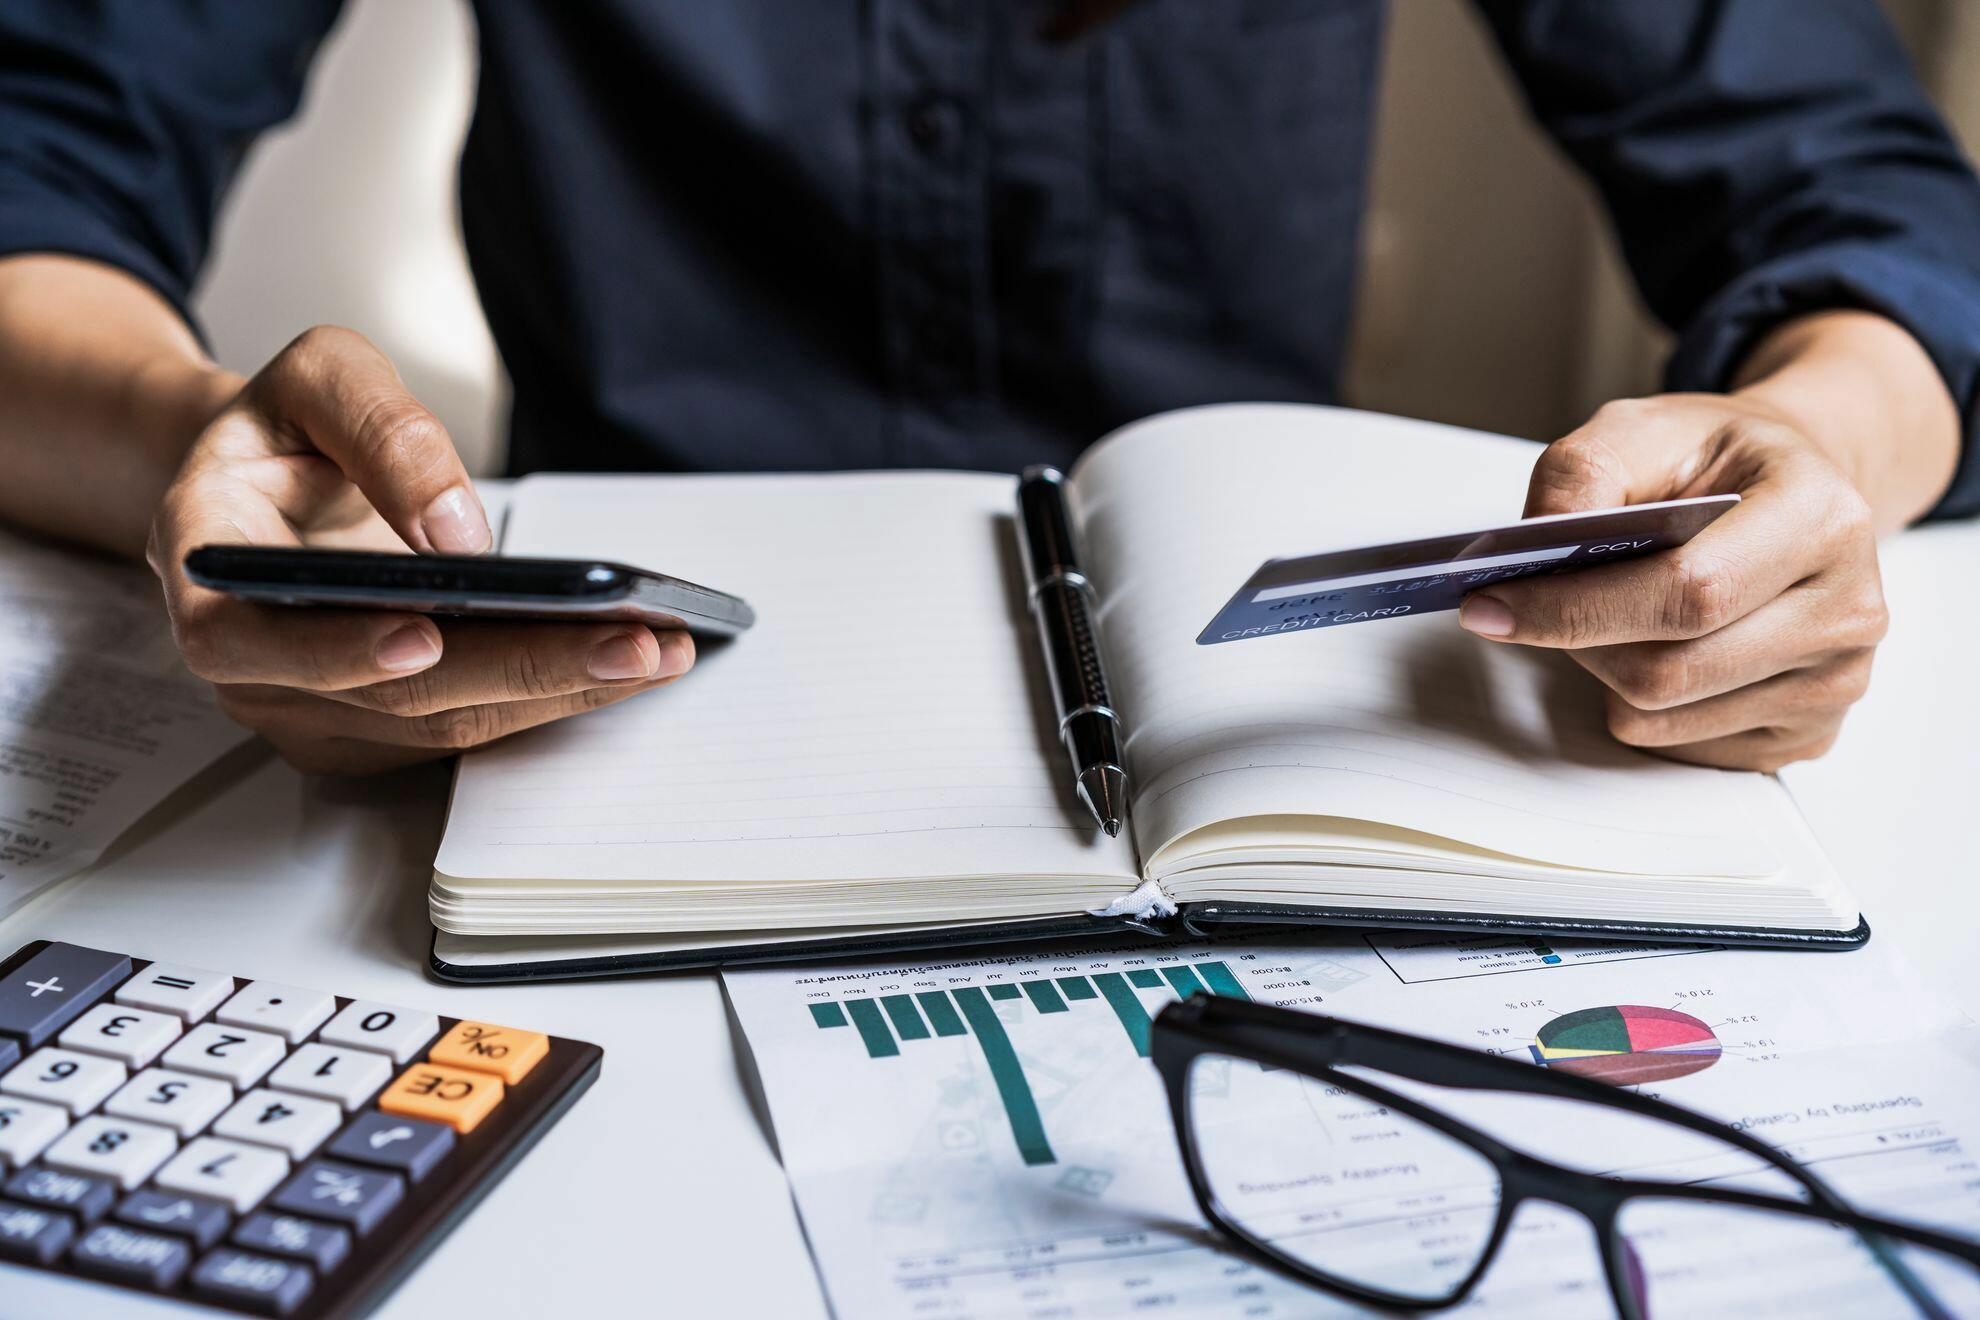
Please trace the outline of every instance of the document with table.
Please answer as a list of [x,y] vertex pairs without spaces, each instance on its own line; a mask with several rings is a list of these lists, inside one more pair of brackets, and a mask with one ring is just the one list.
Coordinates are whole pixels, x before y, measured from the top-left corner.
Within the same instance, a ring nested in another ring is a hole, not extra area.
[[208,685],[188,674],[174,648],[156,580],[142,568],[91,560],[0,531],[0,915],[95,860],[115,838],[175,788],[247,735],[219,712]]
[[[1211,1242],[1187,1190],[1166,1103],[1146,1054],[1150,1016],[1182,993],[1206,990],[1441,1038],[1641,1090],[1738,1125],[1796,1158],[1858,1206],[1961,1234],[1980,1221],[1980,1032],[1882,945],[1821,957],[1710,946],[1557,943],[1510,937],[1305,932],[1286,940],[1114,948],[1033,948],[981,957],[727,971],[723,978],[762,1077],[779,1149],[836,1314],[866,1318],[1096,1317],[1175,1313],[1299,1317],[1366,1314],[1252,1266]],[[1307,1191],[1299,1203],[1317,1233],[1373,1233],[1383,1250],[1432,1249],[1441,1221],[1422,1185],[1433,1156],[1396,1117],[1347,1093],[1226,1059],[1227,1075],[1196,1085],[1195,1103],[1256,1106],[1275,1177]],[[1753,1158],[1556,1103],[1534,1124],[1533,1100],[1421,1087],[1423,1098],[1540,1157],[1602,1174],[1766,1190]],[[1868,1315],[1837,1252],[1810,1260],[1756,1232],[1659,1245],[1686,1265],[1654,1283],[1661,1315]],[[1494,1315],[1612,1316],[1588,1233],[1552,1206],[1524,1206],[1473,1307]]]
[[[1347,410],[1259,406],[1174,413],[1129,427],[1092,450],[1065,483],[1098,599],[1097,628],[1130,760],[1128,830],[1110,840],[1071,792],[1017,563],[1011,477],[952,473],[528,478],[515,493],[503,549],[516,554],[582,554],[646,564],[745,595],[762,621],[746,638],[706,647],[689,680],[611,711],[520,735],[464,757],[431,892],[438,958],[457,967],[542,966],[591,954],[705,964],[745,949],[916,943],[972,926],[1180,917],[1188,930],[1241,920],[1526,922],[1529,928],[1847,945],[1864,938],[1857,908],[1775,778],[1680,765],[1618,745],[1602,726],[1599,688],[1560,654],[1485,645],[1436,615],[1203,648],[1197,632],[1265,556],[1328,535],[1350,544],[1490,519],[1518,501],[1531,446]],[[1445,475],[1386,502],[1364,492],[1427,460]]]

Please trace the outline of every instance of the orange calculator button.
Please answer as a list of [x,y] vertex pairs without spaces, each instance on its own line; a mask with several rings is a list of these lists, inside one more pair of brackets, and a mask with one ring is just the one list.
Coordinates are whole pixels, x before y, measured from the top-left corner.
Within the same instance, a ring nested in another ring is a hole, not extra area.
[[430,1048],[428,1056],[432,1063],[494,1074],[511,1086],[527,1075],[548,1054],[549,1042],[545,1035],[481,1022],[460,1021]]
[[489,1074],[427,1063],[413,1064],[382,1092],[377,1102],[379,1110],[400,1116],[424,1119],[445,1124],[464,1134],[472,1131],[503,1100],[505,1084]]

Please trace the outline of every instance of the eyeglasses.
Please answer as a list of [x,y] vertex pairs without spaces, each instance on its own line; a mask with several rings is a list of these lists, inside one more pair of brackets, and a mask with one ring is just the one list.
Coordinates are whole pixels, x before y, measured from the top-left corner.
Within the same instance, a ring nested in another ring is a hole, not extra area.
[[[1773,1314],[1980,1316],[1980,1243],[1858,1213],[1811,1171],[1754,1136],[1674,1105],[1571,1073],[1339,1019],[1226,998],[1198,995],[1165,1009],[1154,1022],[1150,1054],[1164,1081],[1191,1188],[1204,1217],[1249,1259],[1312,1286],[1364,1303],[1408,1310],[1435,1310],[1464,1300],[1492,1266],[1522,1203],[1548,1201],[1578,1213],[1592,1225],[1615,1309],[1627,1320],[1762,1310],[1740,1301],[1741,1288],[1759,1288]],[[1474,1104],[1510,1106],[1537,1139],[1612,1121],[1632,1130],[1613,1153],[1653,1161],[1657,1152],[1683,1148],[1690,1181],[1656,1181],[1584,1171],[1528,1154],[1413,1097],[1427,1085],[1484,1094]]]

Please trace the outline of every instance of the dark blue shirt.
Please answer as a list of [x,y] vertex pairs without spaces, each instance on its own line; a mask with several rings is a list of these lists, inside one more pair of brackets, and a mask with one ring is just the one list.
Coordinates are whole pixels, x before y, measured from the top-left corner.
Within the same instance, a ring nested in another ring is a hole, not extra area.
[[[1230,399],[1331,400],[1336,393],[1352,291],[1381,33],[1381,0],[1140,0],[1085,39],[1054,45],[1036,32],[1060,0],[479,0],[481,84],[460,170],[462,218],[476,281],[514,385],[514,468],[796,469],[913,465],[1006,469],[1069,456],[1110,427],[1162,408]],[[1794,313],[1836,306],[1870,307],[1908,326],[1943,371],[1971,435],[1980,404],[1980,188],[1918,86],[1873,0],[1479,0],[1537,116],[1602,190],[1647,301],[1681,336],[1669,372],[1674,388],[1720,389],[1758,333]],[[7,0],[0,8],[0,251],[51,250],[91,256],[135,272],[183,308],[207,251],[216,205],[256,134],[290,115],[338,0]],[[1941,513],[1980,509],[1972,445]]]

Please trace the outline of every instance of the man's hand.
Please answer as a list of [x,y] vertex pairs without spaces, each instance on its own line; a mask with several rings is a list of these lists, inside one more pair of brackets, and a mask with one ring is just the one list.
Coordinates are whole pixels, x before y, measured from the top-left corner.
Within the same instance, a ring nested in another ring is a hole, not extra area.
[[1690,761],[1767,770],[1828,750],[1847,710],[1866,691],[1873,652],[1886,627],[1871,511],[1841,472],[1785,419],[1731,397],[1678,394],[1608,405],[1586,426],[1550,446],[1533,472],[1525,515],[1533,516],[1732,491],[1743,501],[1683,548],[1578,574],[1505,583],[1472,594],[1460,612],[1466,629],[1496,639],[1564,649],[1608,687],[1608,725],[1618,740]]
[[452,753],[648,690],[685,673],[695,657],[689,636],[630,624],[444,622],[404,613],[287,609],[244,602],[192,585],[181,568],[187,552],[204,544],[319,545],[474,555],[492,547],[491,529],[462,464],[440,423],[408,394],[386,358],[352,331],[319,328],[302,335],[257,374],[199,436],[157,509],[146,555],[165,588],[176,640],[191,670],[215,684],[223,709],[304,770],[337,773],[369,772]]
[[[1768,771],[1829,749],[1847,710],[1867,689],[1874,650],[1887,628],[1875,539],[1879,528],[1900,525],[1929,507],[1949,478],[1958,438],[1949,397],[1923,354],[1900,328],[1862,313],[1840,313],[1793,324],[1756,354],[1759,379],[1735,395],[1668,395],[1608,404],[1582,427],[1548,447],[1532,474],[1525,514],[1532,516],[1735,491],[1743,501],[1681,549],[1580,573],[1497,584],[1470,595],[1459,613],[1464,628],[1494,640],[1565,649],[1608,688],[1608,726],[1619,740],[1686,761]],[[1942,406],[1907,430],[1905,416],[1878,418],[1874,395],[1850,392],[1857,372]]]

